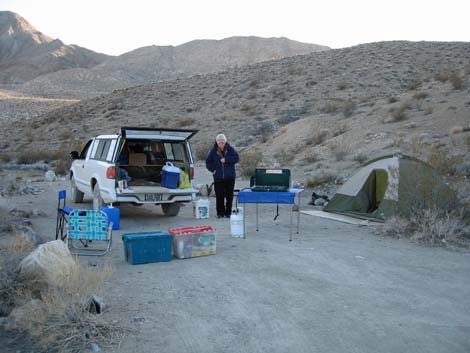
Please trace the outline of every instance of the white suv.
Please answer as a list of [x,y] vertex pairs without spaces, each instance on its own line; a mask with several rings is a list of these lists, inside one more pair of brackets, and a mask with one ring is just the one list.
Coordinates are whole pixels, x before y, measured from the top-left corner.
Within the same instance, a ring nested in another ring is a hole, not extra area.
[[189,175],[191,181],[194,176],[193,160],[189,140],[198,130],[169,129],[128,127],[123,127],[118,134],[98,136],[89,140],[81,152],[73,151],[70,155],[73,160],[70,171],[71,193],[72,202],[81,203],[85,193],[93,195],[93,209],[100,209],[104,203],[115,203],[152,204],[161,205],[165,216],[175,216],[179,213],[181,203],[193,201],[198,190],[193,188],[175,189],[166,188],[161,185],[162,169],[168,161]]

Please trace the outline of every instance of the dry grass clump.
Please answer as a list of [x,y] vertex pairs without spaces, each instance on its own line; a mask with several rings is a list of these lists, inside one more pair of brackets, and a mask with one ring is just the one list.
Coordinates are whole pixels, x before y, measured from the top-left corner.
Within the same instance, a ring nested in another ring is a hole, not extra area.
[[390,217],[384,224],[381,229],[382,234],[398,238],[409,238],[416,241],[433,245],[468,245],[468,239],[466,239],[463,231],[465,224],[461,216],[456,214],[440,211],[436,209],[425,209],[417,212],[408,219],[397,216]]
[[441,148],[433,147],[430,151],[428,157],[427,162],[441,174],[444,175],[455,175],[457,171],[457,166],[463,162],[463,157],[456,155],[452,155],[449,150]]
[[350,99],[348,100],[337,99],[333,99],[325,104],[320,110],[322,113],[333,114],[337,113],[338,112],[342,112],[344,117],[346,118],[352,116],[355,110],[357,105],[356,102]]
[[463,88],[464,84],[462,77],[456,72],[452,72],[449,77],[449,80],[455,90],[459,90]]
[[410,105],[407,101],[407,103],[404,103],[397,107],[393,107],[389,109],[389,117],[383,121],[386,123],[390,123],[402,121],[407,119],[407,115],[406,112],[409,108],[410,110]]
[[305,185],[310,188],[314,188],[327,183],[333,183],[335,180],[336,176],[330,171],[324,171],[320,173],[311,178],[310,178],[306,181]]
[[200,143],[194,146],[193,150],[195,158],[198,160],[206,160],[207,157],[214,144],[215,140],[210,139]]
[[92,342],[102,346],[114,344],[123,339],[124,329],[115,323],[111,323],[106,320],[106,313],[97,314],[90,311],[93,296],[98,292],[111,273],[110,266],[91,268],[83,265],[78,267],[65,279],[60,288],[49,286],[46,290],[41,285],[41,291],[37,288],[34,279],[21,277],[19,271],[19,262],[32,251],[33,245],[23,238],[16,237],[2,259],[0,275],[0,306],[3,316],[10,315],[4,327],[13,334],[19,334],[23,337],[29,337],[34,344],[31,351],[40,352],[55,352],[72,353],[81,352],[90,347]]
[[255,172],[256,167],[261,164],[263,160],[263,156],[261,152],[257,149],[250,150],[245,150],[240,153],[240,161],[238,164],[238,168],[242,176],[247,177],[251,177]]
[[16,320],[15,324],[16,328],[34,338],[42,351],[53,351],[69,353],[80,352],[89,347],[91,343],[96,343],[104,346],[119,342],[122,338],[124,332],[123,328],[113,323],[108,322],[103,314],[96,314],[89,311],[93,293],[99,289],[110,273],[109,267],[91,269],[81,265],[68,279],[62,288],[51,288],[43,293],[34,301],[35,305],[31,305],[29,301],[19,308],[21,315],[15,315]]
[[294,161],[295,155],[293,151],[290,151],[286,149],[283,149],[278,152],[274,154],[274,157],[278,163],[282,166],[286,166],[291,165]]
[[315,146],[320,144],[324,142],[329,138],[331,133],[330,130],[326,129],[322,129],[315,131],[311,136],[307,137],[305,143],[308,147],[310,145]]
[[191,117],[187,117],[185,118],[179,119],[177,123],[178,127],[187,127],[193,125],[195,123],[195,119]]

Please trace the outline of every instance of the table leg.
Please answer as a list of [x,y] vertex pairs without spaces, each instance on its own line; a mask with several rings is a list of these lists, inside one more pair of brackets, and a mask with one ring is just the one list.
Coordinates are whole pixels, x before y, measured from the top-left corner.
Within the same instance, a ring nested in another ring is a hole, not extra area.
[[299,192],[298,195],[298,202],[297,219],[297,234],[299,234],[300,215],[301,198],[301,192]]
[[290,218],[289,235],[289,241],[292,241],[292,233],[293,217],[293,209],[294,205],[293,204],[290,208]]
[[246,237],[246,220],[245,222],[247,211],[246,213],[247,204],[244,204],[243,215],[242,213],[243,217],[243,239],[247,238]]
[[258,203],[256,203],[256,229],[257,233],[259,231],[259,227],[258,214]]

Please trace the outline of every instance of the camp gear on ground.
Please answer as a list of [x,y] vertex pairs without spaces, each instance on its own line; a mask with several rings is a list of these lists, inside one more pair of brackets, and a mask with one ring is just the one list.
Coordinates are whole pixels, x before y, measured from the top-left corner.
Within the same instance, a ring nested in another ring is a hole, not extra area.
[[172,257],[172,244],[173,236],[166,232],[143,232],[141,233],[127,233],[122,235],[124,249],[124,253],[126,261],[131,264],[142,264],[156,262],[163,262],[170,261]]
[[189,227],[170,229],[168,232],[173,235],[173,243],[174,253],[177,258],[188,258],[208,255],[212,255],[216,253],[216,229],[210,226],[201,226],[197,227]]

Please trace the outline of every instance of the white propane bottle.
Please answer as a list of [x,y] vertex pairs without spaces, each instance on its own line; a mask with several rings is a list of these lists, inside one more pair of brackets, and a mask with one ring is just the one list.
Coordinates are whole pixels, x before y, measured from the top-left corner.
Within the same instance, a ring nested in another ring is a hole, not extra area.
[[243,212],[243,208],[238,206],[236,212],[231,215],[230,219],[230,223],[231,235],[234,237],[242,237],[244,236],[243,225],[243,216],[244,218]]

